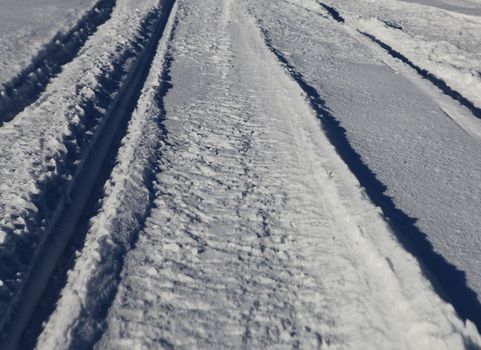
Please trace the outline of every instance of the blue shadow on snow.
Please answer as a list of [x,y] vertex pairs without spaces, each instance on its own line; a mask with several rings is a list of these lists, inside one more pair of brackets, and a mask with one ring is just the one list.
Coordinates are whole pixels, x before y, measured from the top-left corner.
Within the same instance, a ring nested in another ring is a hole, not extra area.
[[[460,317],[472,321],[481,331],[481,305],[475,292],[468,287],[465,274],[450,263],[434,250],[425,233],[421,232],[415,224],[417,220],[411,217],[395,206],[393,199],[385,194],[386,186],[376,178],[376,176],[363,161],[360,156],[350,144],[344,129],[328,108],[326,103],[313,86],[306,82],[302,74],[296,71],[280,51],[274,48],[266,30],[261,29],[267,44],[277,58],[287,69],[292,77],[309,97],[309,103],[316,113],[329,140],[343,160],[364,188],[372,202],[382,210],[398,240],[407,251],[417,258],[425,275],[431,282],[437,293],[446,301],[453,305]],[[466,344],[469,348],[473,348],[474,344]]]

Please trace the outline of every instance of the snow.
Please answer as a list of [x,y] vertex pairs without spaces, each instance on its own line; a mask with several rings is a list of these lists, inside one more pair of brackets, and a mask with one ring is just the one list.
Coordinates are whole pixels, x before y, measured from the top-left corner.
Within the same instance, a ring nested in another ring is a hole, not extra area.
[[481,16],[481,3],[476,0],[401,0],[410,3],[416,3],[440,8],[446,10],[460,13],[464,14],[477,16]]
[[[2,76],[3,68],[0,72],[0,126],[4,121],[9,121],[18,113],[37,100],[50,81],[54,77],[61,71],[63,66],[75,57],[87,39],[95,32],[97,28],[109,18],[116,0],[99,0],[75,19],[70,18],[70,12],[75,13],[82,7],[79,3],[77,11],[67,11],[69,2],[57,5],[41,2],[37,3],[38,9],[34,5],[32,10],[38,10],[38,17],[42,22],[33,21],[26,23],[18,18],[20,14],[24,14],[30,8],[24,0],[14,4],[6,2],[4,16],[8,15],[10,19],[4,21],[5,33],[3,37],[4,44],[0,40],[0,47],[4,47],[7,61],[3,66],[0,58],[0,67],[5,68],[6,76]],[[44,12],[51,19],[61,15],[63,19],[53,24],[43,17]],[[15,67],[10,66],[14,62],[18,63]],[[62,29],[57,26],[64,24]],[[49,33],[58,29],[56,33]],[[0,34],[3,29],[0,25]],[[22,32],[28,30],[27,34]],[[10,57],[10,53],[14,54]]]
[[[0,254],[0,264],[2,271],[2,278],[11,292],[9,296],[0,300],[0,307],[5,311],[16,297],[35,262],[35,257],[48,243],[49,236],[81,173],[84,163],[107,121],[106,111],[115,101],[115,97],[128,77],[127,73],[137,55],[141,53],[151,26],[152,14],[156,7],[156,2],[147,0],[141,2],[125,0],[114,11],[113,18],[100,28],[96,35],[89,39],[81,53],[52,81],[38,101],[16,116],[13,121],[0,127],[0,181],[5,189],[0,194],[0,228],[3,238]],[[9,312],[3,312],[0,322],[4,322]],[[111,79],[109,85],[104,85],[107,78]],[[17,278],[17,273],[21,273],[21,278]]]
[[[123,140],[116,166],[109,181],[103,190],[106,194],[98,215],[91,220],[91,225],[82,253],[78,258],[74,269],[69,272],[68,285],[63,289],[60,301],[45,330],[39,338],[37,348],[44,349],[76,347],[79,343],[75,338],[79,327],[96,329],[90,311],[97,312],[106,298],[112,297],[111,280],[115,278],[115,274],[121,266],[117,265],[134,240],[141,225],[140,219],[148,215],[150,203],[149,198],[149,168],[153,167],[158,156],[155,152],[162,136],[159,126],[161,112],[160,107],[153,103],[162,84],[161,77],[164,64],[164,57],[167,43],[173,23],[170,23],[165,31],[138,104],[130,122],[127,134]],[[96,335],[93,331],[82,333],[87,335],[87,339],[82,340],[82,344],[92,342]],[[101,285],[104,291],[100,297],[97,292]],[[96,293],[96,298],[90,301],[92,292]]]
[[0,0],[0,86],[9,81],[29,64],[34,56],[58,34],[70,30],[82,17],[86,11],[93,7],[97,0],[65,0],[61,1],[55,0]]
[[[396,221],[400,210],[409,217],[401,222],[402,230],[409,229],[406,240],[414,240],[414,245],[424,245],[426,263],[433,263],[434,257],[428,245],[432,244],[435,251],[461,271],[465,272],[468,286],[476,292],[478,300],[464,306],[467,313],[481,298],[480,252],[481,246],[481,221],[479,200],[481,196],[481,153],[479,139],[480,121],[469,111],[442,93],[429,82],[419,77],[417,73],[388,54],[358,32],[350,18],[379,14],[372,2],[340,2],[334,5],[347,20],[345,24],[339,24],[315,1],[302,0],[279,4],[252,2],[250,7],[276,48],[285,54],[290,63],[321,96],[334,117],[346,131],[345,137],[341,129],[333,132],[334,139],[347,139],[354,152],[348,150],[345,157],[349,163],[358,155],[381,183],[374,182],[371,174],[359,168],[357,176],[371,191]],[[437,30],[429,31],[418,11],[419,20],[415,23],[414,10],[404,3],[386,1],[381,4],[396,6],[396,11],[389,12],[383,7],[379,12],[395,17],[380,17],[408,28],[399,18],[422,26],[425,36],[435,41],[435,35],[442,36]],[[448,273],[446,264],[432,267],[455,295],[461,290],[454,280],[462,282],[465,276]],[[453,41],[454,28],[465,26],[458,22],[443,26],[443,37]],[[461,304],[465,303],[469,293],[457,297]],[[416,233],[408,219],[415,218],[415,227],[421,231]],[[473,32],[471,46],[479,45],[479,36],[475,41]],[[481,51],[473,50],[466,53],[472,56],[478,55]],[[468,28],[473,23],[460,16]],[[396,209],[392,209],[390,198],[382,198],[383,193],[391,198]],[[411,15],[403,14],[400,9],[405,8]],[[441,26],[441,20],[432,22]],[[473,312],[473,316],[479,317],[479,312]],[[467,51],[468,40],[464,44]]]
[[[481,3],[474,0],[376,0],[277,0],[130,0],[104,1],[104,10],[93,10],[94,0],[41,0],[37,2],[0,0],[0,46],[7,47],[0,56],[0,84],[26,78],[21,88],[1,91],[0,108],[10,113],[0,128],[0,348],[74,349],[79,348],[115,349],[200,348],[458,349],[481,347],[481,230],[481,75],[481,18],[476,15]],[[47,73],[38,67],[52,59],[57,69]],[[55,47],[69,53],[63,57],[52,54]],[[72,44],[68,32],[83,39]]]
[[[92,218],[85,245],[72,270],[57,307],[41,334],[37,348],[92,346],[101,349],[164,348],[294,347],[440,349],[454,349],[481,343],[481,339],[471,322],[461,322],[452,307],[436,294],[415,259],[400,246],[379,209],[374,206],[326,137],[304,93],[268,48],[255,22],[241,2],[207,0],[201,3],[182,0],[172,22],[174,36],[163,39],[122,147],[98,214]],[[147,180],[143,172],[155,168],[154,180]],[[98,312],[107,312],[106,319],[97,319]],[[165,81],[172,83],[165,94]]]

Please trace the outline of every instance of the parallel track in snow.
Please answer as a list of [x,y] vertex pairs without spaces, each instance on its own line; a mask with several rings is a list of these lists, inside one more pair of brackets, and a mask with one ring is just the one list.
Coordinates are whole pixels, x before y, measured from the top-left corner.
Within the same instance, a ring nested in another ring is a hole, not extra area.
[[[451,306],[436,295],[417,263],[392,236],[390,225],[356,180],[331,133],[338,125],[330,114],[331,131],[317,119],[329,111],[322,100],[265,37],[241,0],[182,1],[166,0],[161,12],[152,15],[153,29],[143,33],[147,38],[126,73],[104,83],[120,87],[103,112],[92,99],[91,110],[97,110],[100,126],[70,186],[70,194],[64,196],[33,260],[30,270],[9,311],[11,316],[4,328],[0,348],[74,349],[81,348],[119,349],[146,348],[264,348],[272,346],[291,348],[416,348],[420,344],[441,349],[476,347],[481,341],[471,323],[462,323]],[[46,308],[38,307],[46,296],[52,296]],[[59,278],[64,284],[50,287],[48,282]]]
[[112,144],[118,145],[118,141],[122,136],[139,97],[146,78],[159,41],[162,35],[175,0],[168,0],[155,20],[154,29],[146,46],[133,65],[130,71],[114,101],[110,104],[103,118],[103,131],[96,139],[91,151],[84,163],[81,171],[76,177],[69,198],[69,203],[64,203],[64,207],[58,219],[50,227],[34,257],[25,282],[17,293],[8,311],[1,332],[0,349],[15,349],[22,333],[27,325],[34,310],[48,284],[49,279],[71,238],[88,203],[93,191],[98,185],[97,180],[109,165],[106,161],[112,154],[117,152],[117,148],[112,148]]
[[[438,77],[427,69],[414,63],[414,62],[397,50],[372,34],[356,29],[357,32],[367,38],[373,43],[381,48],[391,57],[400,61],[407,66],[413,69],[417,73],[419,77],[424,79],[431,83],[433,87],[438,89],[447,96],[459,102],[463,106],[470,111],[473,116],[481,120],[481,108],[477,106],[460,92],[451,86],[444,80]],[[320,1],[316,1],[319,5],[326,10],[332,19],[341,24],[345,24],[346,22],[337,9],[331,6],[329,6]],[[394,24],[383,21],[387,26],[398,30],[402,30],[402,28]]]
[[[93,343],[99,349],[164,348],[264,348],[273,345],[291,348],[388,348],[396,345],[402,348],[416,348],[419,342],[449,349],[476,342],[476,335],[457,318],[451,306],[442,302],[422,275],[418,266],[393,238],[383,217],[367,198],[320,128],[315,114],[294,77],[290,77],[269,50],[246,8],[236,1],[181,1],[176,19],[175,37],[169,44],[167,65],[172,85],[161,101],[164,110],[162,142],[154,145],[153,187],[136,171],[126,171],[122,164],[115,169],[100,211],[92,220],[87,238],[54,311],[39,338],[38,349],[89,347]],[[132,231],[141,228],[137,239],[127,247],[126,259],[110,254]],[[150,208],[136,226],[137,201],[143,198]],[[141,99],[142,111],[159,111],[158,99]],[[125,140],[127,148],[135,146],[140,139]],[[121,270],[120,278],[113,277],[110,268]],[[90,338],[92,330],[102,337]],[[97,289],[108,292],[96,296]]]
[[[435,289],[445,300],[453,305],[459,315],[464,319],[468,319],[472,322],[481,330],[481,304],[476,293],[467,284],[465,272],[460,270],[443,256],[435,250],[428,237],[415,224],[416,220],[412,218],[396,206],[393,199],[385,194],[386,187],[369,168],[347,139],[347,132],[328,108],[326,102],[315,87],[311,86],[282,53],[271,44],[268,34],[264,33],[268,45],[280,61],[286,66],[287,70],[309,97],[309,101],[312,107],[316,112],[332,144],[365,189],[371,200],[382,209],[384,214],[390,222],[398,238],[406,250],[413,254],[421,263],[426,275],[431,281]],[[397,59],[410,70],[414,70],[416,79],[424,79],[430,88],[439,89],[440,93],[457,101],[469,111],[468,118],[481,118],[481,109],[457,91],[452,88],[444,81],[427,70],[416,65],[401,53],[372,35],[356,29],[352,34],[366,38],[371,43],[383,50],[390,58]],[[327,12],[332,20],[344,26],[349,25],[337,9],[320,1],[315,1]],[[479,125],[474,125],[470,122],[465,129],[477,138],[479,134]]]

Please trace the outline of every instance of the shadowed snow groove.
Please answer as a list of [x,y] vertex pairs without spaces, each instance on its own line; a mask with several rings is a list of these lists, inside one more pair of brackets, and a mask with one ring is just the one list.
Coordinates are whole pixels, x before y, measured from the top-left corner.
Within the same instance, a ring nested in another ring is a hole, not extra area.
[[317,1],[318,4],[326,10],[333,19],[340,23],[345,23],[345,20],[335,8],[327,5],[319,1]]
[[468,109],[476,117],[481,119],[481,109],[457,91],[448,86],[446,82],[425,69],[422,68],[413,63],[410,59],[377,38],[373,35],[362,31],[357,31],[366,37],[386,51],[392,57],[399,60],[415,70],[421,77],[429,81],[446,95],[452,98]]
[[[165,56],[159,63],[161,57],[155,58],[143,90],[127,129],[123,128],[112,145],[108,160],[96,187],[69,245],[57,267],[24,335],[20,345],[23,350],[33,348],[48,321],[52,323],[53,312],[61,307],[58,299],[65,298],[67,291],[61,291],[80,281],[86,279],[82,276],[78,277],[73,273],[67,271],[79,265],[77,257],[79,251],[88,251],[94,240],[98,239],[101,262],[99,268],[89,267],[77,272],[90,274],[85,285],[86,292],[74,324],[69,323],[70,319],[63,319],[62,322],[68,330],[69,338],[68,346],[72,348],[91,348],[101,335],[105,316],[115,293],[126,252],[134,247],[140,231],[153,206],[153,190],[155,179],[156,164],[162,155],[158,150],[166,137],[167,132],[163,124],[164,113],[162,100],[171,86],[169,72],[171,57],[163,51],[167,43],[158,48],[156,56]],[[103,209],[108,205],[109,200],[118,200],[127,205],[125,213],[111,223],[109,237],[101,236],[104,223],[100,220],[95,221],[95,216],[108,215],[108,210]],[[36,347],[63,348],[68,345],[55,338],[43,335]],[[166,17],[173,16],[171,8],[175,1],[169,1],[162,13],[162,23],[166,23]],[[173,28],[164,28],[162,42],[171,40],[176,25],[172,23]],[[119,179],[124,171],[129,172],[131,177],[140,182]],[[78,300],[69,302],[71,309]],[[148,105],[150,97],[155,105]],[[103,293],[97,293],[100,288]]]
[[[75,273],[70,273],[62,293],[57,292],[58,297],[66,299],[68,291],[79,287],[74,284],[80,280],[85,281],[85,292],[81,288],[78,293],[81,300],[69,301],[70,308],[76,308],[71,305],[81,303],[81,307],[75,317],[75,323],[70,318],[61,320],[68,332],[68,347],[73,348],[91,348],[101,337],[105,323],[105,318],[117,290],[126,254],[135,247],[138,236],[151,212],[154,202],[155,173],[158,169],[157,165],[162,154],[160,148],[168,134],[162,122],[165,114],[162,99],[171,87],[169,73],[171,57],[161,49],[157,54],[163,56],[161,71],[157,76],[156,66],[152,67],[154,77],[160,80],[159,86],[154,85],[155,93],[149,85],[143,91],[135,112],[121,146],[114,148],[112,166],[104,173],[105,186],[103,191],[99,191],[95,196],[100,204],[100,212],[85,216],[85,221],[79,235],[85,238],[85,245],[79,248],[88,261],[88,253],[92,254],[91,249],[96,249],[100,261],[98,265],[86,266],[80,258],[71,268],[76,268]],[[60,309],[65,306],[56,300],[55,305],[51,303],[49,317],[43,317],[43,322],[49,321],[46,332],[39,339],[38,348],[66,347],[64,340],[49,336],[48,330],[58,319],[50,315],[55,308]],[[114,219],[109,217],[109,206],[112,201],[124,206],[124,212]],[[162,15],[165,22],[175,1],[170,1]],[[128,171],[132,179],[121,179],[124,171]],[[133,151],[134,158],[125,157]],[[64,267],[62,272],[65,276],[67,271]],[[98,240],[98,248],[94,241]],[[76,278],[77,272],[81,277]],[[97,293],[100,288],[102,293]]]
[[416,219],[410,217],[401,210],[397,208],[392,199],[385,194],[386,186],[377,179],[375,174],[371,171],[351,145],[346,135],[346,131],[329,109],[317,90],[307,82],[302,75],[292,66],[284,55],[271,44],[268,31],[262,29],[263,34],[267,45],[285,67],[292,77],[307,95],[311,107],[315,110],[330,141],[334,146],[341,157],[366,191],[371,201],[382,209],[384,214],[389,221],[397,237],[404,247],[420,261],[426,275],[431,281],[438,294],[454,306],[459,315],[464,319],[468,319],[476,324],[477,328],[481,330],[481,306],[474,291],[467,285],[465,273],[459,270],[442,256],[434,250],[426,235],[415,226]]
[[105,169],[103,164],[117,149],[110,149],[116,138],[121,138],[121,129],[125,130],[148,73],[148,69],[154,55],[172,5],[172,1],[168,1],[149,13],[142,26],[144,30],[135,46],[137,51],[126,51],[124,57],[127,61],[114,62],[113,67],[118,69],[118,75],[111,75],[104,81],[102,86],[106,89],[116,89],[111,94],[103,92],[96,100],[87,101],[88,107],[83,108],[103,126],[97,130],[97,135],[89,146],[96,152],[88,152],[82,162],[82,166],[76,169],[74,180],[69,186],[69,192],[63,193],[57,204],[58,217],[50,223],[50,226],[35,251],[29,263],[24,283],[19,286],[5,316],[0,345],[2,349],[14,348],[18,338],[26,325],[41,295],[56,264],[66,247],[89,200],[91,193],[97,183],[97,178]]
[[461,321],[452,306],[439,299],[414,259],[396,242],[379,208],[375,207],[326,137],[298,82],[288,75],[268,47],[242,0],[182,0],[175,3],[165,31],[176,30],[162,38],[139,98],[133,97],[139,90],[133,85],[131,103],[138,102],[133,114],[129,103],[125,110],[131,120],[119,147],[108,142],[107,159],[116,158],[116,165],[101,166],[101,183],[110,175],[101,192],[86,196],[100,200],[99,209],[88,222],[85,214],[86,237],[54,309],[38,338],[37,350],[88,348],[121,350],[171,348],[226,349],[230,348],[353,349],[357,348],[462,349],[473,343],[481,344],[481,338],[471,323]]
[[[481,119],[481,108],[477,107],[474,103],[457,91],[449,86],[445,81],[437,77],[427,70],[417,65],[401,53],[371,34],[358,30],[357,31],[361,34],[366,37],[386,51],[390,56],[401,61],[402,62],[412,68],[423,78],[429,81],[443,93],[457,101],[463,106],[467,108],[474,116]],[[331,16],[335,20],[340,23],[345,23],[344,19],[335,8],[327,5],[319,1],[316,2],[325,9]],[[398,30],[402,30],[402,27],[389,21],[381,20],[387,26]]]
[[0,126],[5,122],[11,121],[15,115],[37,99],[44,90],[49,81],[62,69],[62,66],[70,61],[75,57],[89,37],[94,34],[99,26],[109,19],[117,0],[100,0],[71,30],[66,33],[59,33],[32,60],[32,63],[10,81],[0,86]]
[[[122,38],[122,44],[113,43],[121,47],[116,56],[109,52],[105,53],[109,60],[96,61],[94,71],[99,75],[94,77],[96,83],[88,87],[83,85],[84,81],[70,89],[78,100],[77,104],[72,105],[72,97],[61,96],[66,115],[60,115],[65,129],[60,130],[62,141],[60,150],[46,156],[49,165],[38,174],[33,175],[31,180],[36,188],[32,194],[20,192],[28,198],[27,209],[12,216],[5,207],[0,207],[4,215],[0,231],[5,237],[0,247],[0,277],[9,293],[0,297],[0,328],[6,320],[12,300],[16,300],[16,293],[20,290],[38,252],[49,244],[47,237],[60,217],[62,209],[66,206],[71,206],[71,194],[75,189],[76,183],[85,167],[87,158],[94,155],[93,150],[101,139],[100,134],[110,128],[109,122],[118,119],[112,112],[115,106],[119,104],[128,88],[128,82],[135,78],[135,63],[142,55],[149,40],[155,25],[156,14],[153,10],[137,22],[132,30],[126,32],[132,34],[132,38]],[[24,129],[8,126],[0,129],[0,131],[8,136],[25,138]],[[10,149],[2,149],[2,154],[7,160],[10,156]],[[20,167],[18,171],[35,173],[36,169],[24,169]],[[25,224],[21,225],[12,225],[8,223],[12,219]],[[16,179],[9,179],[5,173],[1,179],[7,183]],[[90,66],[90,57],[79,57]],[[41,114],[45,112],[41,109],[28,112]],[[52,101],[46,100],[45,105],[53,105]],[[93,73],[86,80],[91,83]],[[9,204],[3,197],[2,205]],[[40,144],[44,143],[44,137],[40,137]],[[42,164],[42,160],[37,160],[38,164]],[[52,132],[59,131],[52,127]],[[30,154],[22,155],[26,158]]]

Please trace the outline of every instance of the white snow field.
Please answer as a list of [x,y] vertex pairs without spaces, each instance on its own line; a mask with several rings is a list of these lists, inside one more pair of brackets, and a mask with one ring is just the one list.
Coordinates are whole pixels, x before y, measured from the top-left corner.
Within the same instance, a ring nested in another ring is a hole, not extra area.
[[[4,98],[4,124],[0,126],[0,349],[450,349],[481,349],[481,231],[481,121],[478,79],[481,17],[459,13],[480,4],[471,0],[453,6],[450,1],[433,0],[426,6],[398,0],[359,1],[275,0],[120,0],[102,3],[90,1],[94,11],[70,24],[72,33],[79,33],[84,22],[90,29],[66,56],[47,51],[42,62],[53,62],[59,67],[22,92]],[[70,3],[80,13],[87,2]]]

